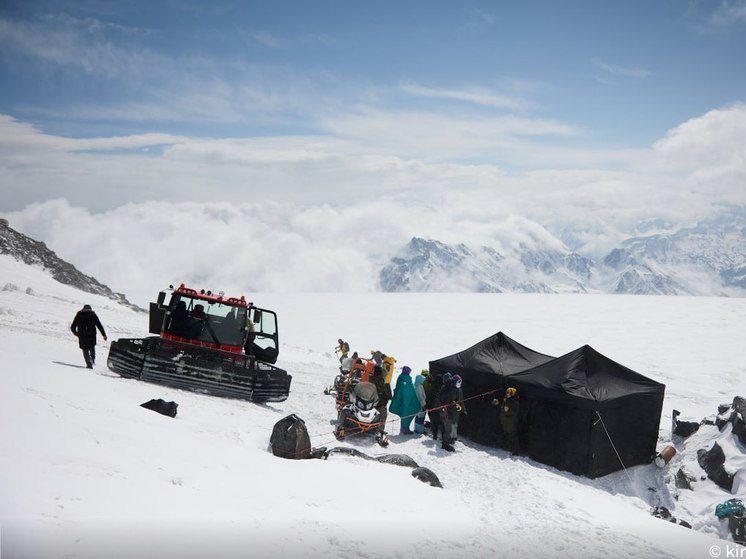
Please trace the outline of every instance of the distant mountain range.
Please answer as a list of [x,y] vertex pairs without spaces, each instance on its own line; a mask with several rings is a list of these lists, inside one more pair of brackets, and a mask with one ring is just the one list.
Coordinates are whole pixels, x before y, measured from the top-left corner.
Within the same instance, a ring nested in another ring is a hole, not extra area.
[[[380,270],[379,279],[381,290],[391,292],[446,292],[450,291],[568,293],[605,293],[678,295],[746,296],[746,207],[733,207],[691,226],[630,237],[608,253],[597,258],[571,250],[558,238],[548,233],[520,242],[500,243],[496,241],[495,246],[468,246],[464,244],[449,244],[433,239],[414,237]],[[648,229],[666,226],[659,224],[647,224]]]
[[12,229],[6,219],[0,219],[0,254],[6,254],[25,264],[39,266],[47,270],[54,279],[63,284],[69,285],[85,292],[104,296],[127,307],[140,311],[145,310],[128,301],[124,294],[114,292],[107,286],[101,283],[96,279],[81,272],[76,267],[60,258],[42,242],[35,240]]

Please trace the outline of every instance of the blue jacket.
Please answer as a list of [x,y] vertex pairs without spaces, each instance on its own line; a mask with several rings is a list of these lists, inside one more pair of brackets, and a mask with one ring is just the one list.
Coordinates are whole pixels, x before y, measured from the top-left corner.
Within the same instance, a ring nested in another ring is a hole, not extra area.
[[410,374],[399,374],[390,407],[391,412],[401,417],[412,416],[416,415],[422,409],[413,384]]

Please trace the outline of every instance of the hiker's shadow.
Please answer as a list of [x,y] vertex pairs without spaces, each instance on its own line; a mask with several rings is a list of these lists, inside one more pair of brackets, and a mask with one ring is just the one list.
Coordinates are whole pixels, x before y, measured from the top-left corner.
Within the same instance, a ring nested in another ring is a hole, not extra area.
[[52,361],[52,363],[59,365],[75,368],[82,369],[86,369],[88,368],[84,365],[79,365],[68,363],[57,361]]

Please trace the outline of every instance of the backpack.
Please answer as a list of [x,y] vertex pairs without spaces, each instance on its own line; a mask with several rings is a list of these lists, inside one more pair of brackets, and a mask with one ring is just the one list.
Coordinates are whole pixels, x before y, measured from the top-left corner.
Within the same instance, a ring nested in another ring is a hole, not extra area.
[[735,516],[743,516],[746,511],[746,508],[740,499],[731,499],[717,505],[715,511],[715,515],[720,519]]
[[272,452],[275,456],[291,459],[304,459],[311,458],[311,447],[310,438],[304,421],[293,413],[277,422],[274,427],[270,440],[270,444]]
[[343,342],[343,349],[344,353],[348,353],[350,351],[350,347],[348,342],[344,341],[346,342]]

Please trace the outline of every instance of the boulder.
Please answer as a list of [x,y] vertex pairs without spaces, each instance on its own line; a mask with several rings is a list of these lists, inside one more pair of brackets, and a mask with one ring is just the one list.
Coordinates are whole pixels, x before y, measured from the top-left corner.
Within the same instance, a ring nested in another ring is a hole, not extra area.
[[689,477],[683,469],[684,468],[680,468],[677,472],[675,476],[675,486],[680,489],[692,490],[691,481]]
[[672,420],[673,424],[672,429],[672,434],[685,438],[690,436],[698,430],[700,426],[699,422],[679,421],[678,419],[680,412],[674,409],[672,415]]
[[153,399],[140,405],[142,407],[173,418],[177,415],[178,404],[172,401],[168,402],[162,399]]
[[396,465],[413,468],[418,468],[419,466],[416,461],[407,455],[401,454],[389,454],[376,457],[376,459],[378,462]]
[[746,517],[740,516],[731,516],[728,521],[728,526],[735,542],[741,545],[746,545]]
[[703,449],[697,450],[697,455],[698,463],[707,474],[708,477],[720,487],[730,492],[732,490],[734,475],[727,472],[724,467],[725,457],[723,450],[717,442],[709,451]]
[[412,476],[421,481],[430,485],[434,487],[442,488],[443,487],[436,474],[429,469],[424,467],[418,467],[412,470]]

